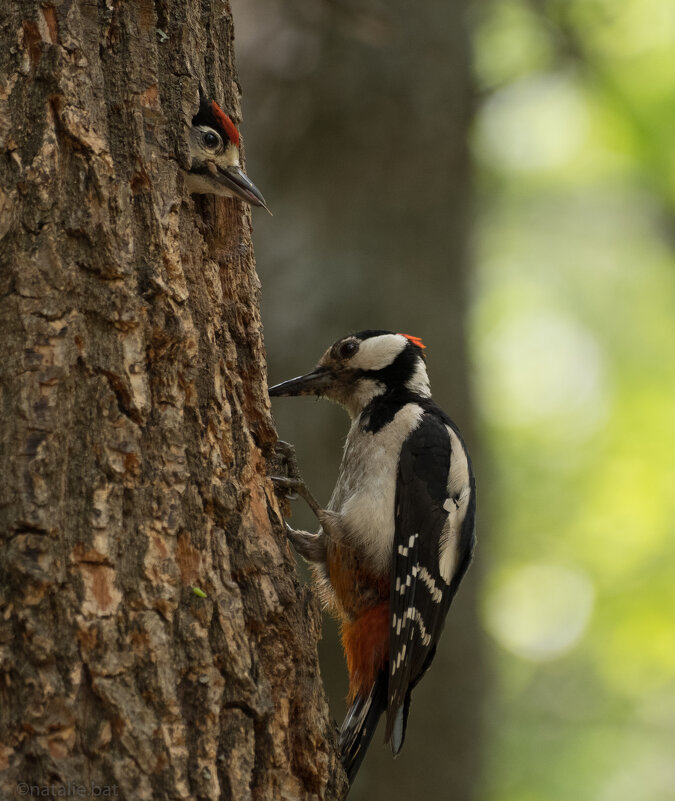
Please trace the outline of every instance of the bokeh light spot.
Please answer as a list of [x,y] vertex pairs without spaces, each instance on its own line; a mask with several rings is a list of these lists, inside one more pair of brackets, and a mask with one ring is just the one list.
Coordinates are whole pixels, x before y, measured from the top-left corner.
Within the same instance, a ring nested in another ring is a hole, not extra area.
[[522,315],[506,321],[492,330],[484,346],[485,379],[481,400],[486,416],[497,424],[517,426],[528,425],[556,417],[569,419],[569,427],[579,434],[594,429],[606,410],[606,398],[603,357],[594,337],[573,319],[550,311]]
[[484,161],[502,169],[512,170],[535,171],[563,166],[577,153],[586,136],[587,116],[583,97],[569,77],[556,74],[541,74],[519,80],[496,93],[484,106],[478,119],[476,144],[479,157]]
[[544,661],[556,658],[567,652],[581,639],[590,619],[594,600],[594,588],[588,576],[580,570],[553,564],[532,564],[512,570],[487,596],[484,616],[486,627],[501,645],[521,657],[535,661]]

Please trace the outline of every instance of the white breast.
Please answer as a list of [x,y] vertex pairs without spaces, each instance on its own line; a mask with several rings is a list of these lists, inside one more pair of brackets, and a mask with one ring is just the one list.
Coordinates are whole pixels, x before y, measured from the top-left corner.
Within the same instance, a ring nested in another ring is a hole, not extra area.
[[394,535],[394,510],[398,462],[402,443],[419,424],[423,411],[418,405],[410,403],[400,409],[391,422],[375,433],[364,432],[360,429],[358,418],[352,425],[346,441],[344,454],[337,483],[328,508],[339,513],[346,533],[362,551],[375,572],[388,572]]

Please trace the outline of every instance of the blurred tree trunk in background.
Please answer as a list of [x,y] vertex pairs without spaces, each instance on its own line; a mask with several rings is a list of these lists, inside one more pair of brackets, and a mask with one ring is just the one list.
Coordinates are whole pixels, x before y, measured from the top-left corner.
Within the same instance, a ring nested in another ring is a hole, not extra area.
[[[348,332],[368,328],[385,328],[421,336],[426,344],[433,395],[459,424],[475,457],[466,339],[471,191],[467,141],[472,105],[466,0],[430,0],[416,5],[400,2],[343,2],[236,0],[233,5],[253,173],[261,183],[276,217],[257,236],[258,263],[264,286],[263,315],[273,382],[307,371],[331,342]],[[350,798],[379,800],[433,798],[469,801],[478,797],[481,768],[481,702],[485,689],[482,648],[475,610],[481,544],[478,557],[452,608],[436,661],[414,695],[406,746],[395,764],[377,733]],[[348,424],[343,412],[329,405],[296,399],[274,402],[280,436],[296,443],[301,467],[319,500],[328,501]],[[346,689],[344,662],[332,623],[321,646],[322,671],[335,716],[342,719]],[[297,507],[298,524],[315,528],[315,522]],[[479,471],[479,536],[481,488]]]
[[232,23],[228,3],[166,0],[117,3],[70,0],[52,4],[24,1],[3,5],[0,27],[0,322],[3,346],[0,439],[0,797],[13,799],[21,782],[41,787],[98,786],[125,799],[221,799],[336,798],[344,784],[318,671],[315,643],[320,620],[316,604],[298,584],[267,473],[267,459],[276,438],[269,412],[249,209],[236,201],[189,198],[177,167],[188,164],[187,133],[201,83],[238,117],[238,87],[232,59]]

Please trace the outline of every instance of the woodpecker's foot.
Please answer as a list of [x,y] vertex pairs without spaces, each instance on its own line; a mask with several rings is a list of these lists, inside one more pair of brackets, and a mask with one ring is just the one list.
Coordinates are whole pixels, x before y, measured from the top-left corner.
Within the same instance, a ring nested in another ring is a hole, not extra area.
[[327,538],[325,533],[314,534],[294,529],[286,522],[286,532],[289,539],[298,553],[305,559],[310,562],[320,562],[325,563],[327,559]]
[[276,475],[287,476],[293,478],[300,478],[300,472],[297,463],[295,448],[292,444],[278,439],[274,447],[274,455],[269,459],[270,469],[270,474]]
[[271,479],[274,484],[277,493],[288,499],[292,499],[297,496],[301,496],[319,519],[322,509],[301,478],[297,477],[279,476],[270,476]]

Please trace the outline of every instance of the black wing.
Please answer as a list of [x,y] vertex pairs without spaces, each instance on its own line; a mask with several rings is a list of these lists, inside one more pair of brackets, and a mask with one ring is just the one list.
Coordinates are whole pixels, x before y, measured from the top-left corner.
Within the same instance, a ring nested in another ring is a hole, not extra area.
[[395,528],[390,595],[390,633],[387,720],[385,740],[390,741],[395,755],[401,749],[404,739],[411,691],[429,666],[434,654],[451,601],[471,559],[474,537],[475,491],[470,462],[462,441],[453,423],[436,407],[429,403],[418,426],[404,443],[399,462],[395,507]]

